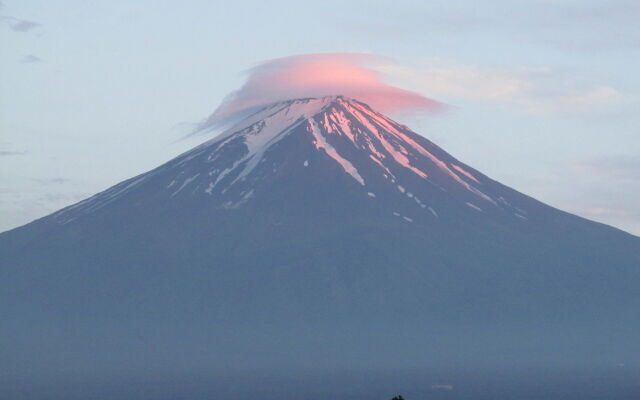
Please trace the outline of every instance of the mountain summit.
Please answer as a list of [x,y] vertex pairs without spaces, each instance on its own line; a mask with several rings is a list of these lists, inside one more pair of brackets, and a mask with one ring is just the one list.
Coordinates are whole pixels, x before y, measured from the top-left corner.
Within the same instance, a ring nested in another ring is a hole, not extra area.
[[640,239],[613,228],[557,210],[493,180],[454,158],[430,141],[354,99],[334,96],[285,101],[262,107],[216,137],[153,170],[123,182],[92,197],[22,227],[0,234],[0,305],[2,358],[15,367],[0,377],[0,393],[18,399],[25,381],[41,387],[90,375],[92,379],[147,379],[260,370],[363,370],[425,366],[437,368],[460,364],[472,367],[608,365],[613,362],[640,362],[637,332],[640,328]]

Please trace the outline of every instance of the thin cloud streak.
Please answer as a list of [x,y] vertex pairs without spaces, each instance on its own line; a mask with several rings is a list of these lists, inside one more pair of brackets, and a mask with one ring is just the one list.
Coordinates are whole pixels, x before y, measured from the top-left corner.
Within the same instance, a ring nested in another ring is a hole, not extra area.
[[25,155],[28,153],[25,151],[0,151],[0,157],[15,156]]
[[56,178],[34,178],[33,181],[46,185],[52,184],[56,185],[63,184],[70,182],[70,179],[58,177]]
[[640,156],[634,156],[622,155],[620,156],[609,156],[595,157],[578,161],[572,164],[573,169],[579,172],[597,175],[603,177],[616,179],[640,181]]
[[[583,51],[604,51],[636,49],[640,46],[640,31],[635,27],[640,11],[640,2],[633,0],[533,1],[495,0],[480,7],[466,7],[463,1],[453,6],[442,7],[438,1],[424,2],[411,11],[401,8],[391,11],[392,15],[385,15],[378,19],[360,18],[356,16],[340,17],[336,23],[336,28],[350,33],[374,37],[378,40],[419,40],[434,35],[489,37],[498,35],[522,44]],[[488,47],[495,44],[488,42]]]
[[639,212],[630,210],[608,208],[602,207],[593,207],[591,208],[582,209],[577,211],[580,214],[590,218],[624,218],[637,217]]
[[38,22],[20,19],[12,16],[0,16],[0,21],[1,21],[8,25],[10,29],[16,32],[28,32],[37,28],[42,25]]
[[579,83],[565,74],[549,68],[522,68],[514,70],[502,69],[494,69],[437,60],[428,60],[417,65],[411,66],[389,65],[383,66],[382,70],[404,85],[414,87],[422,92],[446,98],[479,101],[512,108],[525,113],[567,115],[585,113],[616,113],[616,106],[640,102],[639,96],[626,94],[611,86],[605,85]]
[[38,63],[43,61],[40,57],[33,55],[30,54],[25,56],[21,59],[22,64],[23,63],[29,64],[34,63]]

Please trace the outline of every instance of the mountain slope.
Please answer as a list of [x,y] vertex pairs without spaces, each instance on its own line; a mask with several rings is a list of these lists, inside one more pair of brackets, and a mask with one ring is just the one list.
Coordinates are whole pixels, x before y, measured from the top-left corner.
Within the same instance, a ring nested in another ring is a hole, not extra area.
[[497,365],[580,364],[640,361],[636,335],[640,322],[640,239],[615,229],[562,212],[500,184],[459,161],[423,137],[354,100],[339,96],[283,102],[260,109],[222,134],[151,171],[121,183],[86,200],[0,236],[0,318],[6,322],[0,340],[8,344],[1,355],[15,366],[5,377],[5,382],[71,379],[90,371],[101,376],[173,375],[196,371],[267,368],[369,368],[446,365],[452,362]]

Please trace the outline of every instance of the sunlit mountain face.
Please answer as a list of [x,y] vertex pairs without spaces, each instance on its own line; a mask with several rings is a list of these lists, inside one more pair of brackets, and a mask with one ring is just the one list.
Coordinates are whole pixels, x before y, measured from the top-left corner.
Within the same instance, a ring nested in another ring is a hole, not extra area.
[[[371,392],[349,386],[348,379],[327,380],[327,385],[299,383],[311,376],[394,372],[417,396],[436,395],[417,371],[424,371],[436,388],[452,386],[446,379],[466,380],[462,371],[533,371],[576,376],[597,370],[608,376],[640,365],[640,294],[640,239],[622,231],[557,210],[503,185],[458,160],[433,143],[355,99],[335,96],[292,100],[261,107],[223,133],[159,167],[37,221],[0,235],[0,363],[13,366],[0,373],[0,397],[9,398],[103,398],[136,399],[177,398],[281,398],[293,393],[302,398],[369,398],[376,393],[396,394],[393,381],[370,379]],[[629,394],[635,389],[615,374],[613,389]],[[250,381],[257,388],[232,389]],[[167,387],[174,397],[161,397]],[[269,375],[268,384],[259,377]]]

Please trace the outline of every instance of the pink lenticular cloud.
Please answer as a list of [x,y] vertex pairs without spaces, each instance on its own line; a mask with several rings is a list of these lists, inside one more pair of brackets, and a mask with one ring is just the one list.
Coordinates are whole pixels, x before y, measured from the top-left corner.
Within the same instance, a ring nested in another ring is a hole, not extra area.
[[376,63],[389,62],[387,58],[368,54],[352,53],[321,53],[294,56],[269,60],[249,70],[247,81],[241,88],[230,95],[213,114],[205,125],[209,126],[220,123],[238,114],[256,107],[296,98],[318,97],[336,95],[342,95],[357,99],[384,113],[391,113],[413,111],[431,111],[443,108],[442,104],[417,93],[392,86],[382,81],[378,72],[370,67]]

